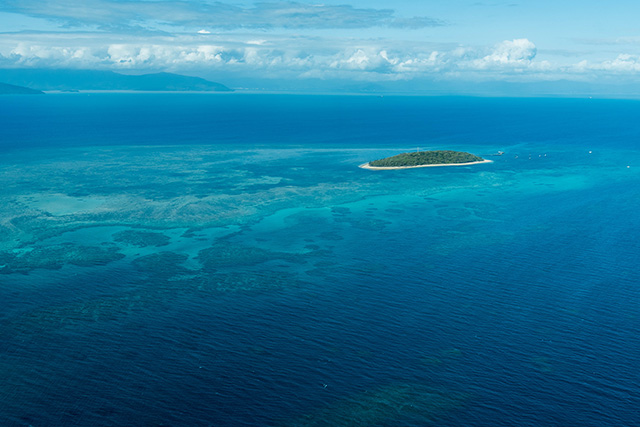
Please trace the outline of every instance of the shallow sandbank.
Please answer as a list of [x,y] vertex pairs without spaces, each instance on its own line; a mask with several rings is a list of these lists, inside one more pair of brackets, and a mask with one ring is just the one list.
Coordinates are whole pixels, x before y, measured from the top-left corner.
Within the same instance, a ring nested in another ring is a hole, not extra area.
[[486,159],[482,161],[461,163],[437,164],[418,165],[412,166],[406,166],[384,167],[380,167],[372,166],[368,163],[363,164],[358,167],[371,170],[387,170],[404,169],[415,168],[430,167],[453,166],[463,166],[494,162],[491,160],[486,160]]

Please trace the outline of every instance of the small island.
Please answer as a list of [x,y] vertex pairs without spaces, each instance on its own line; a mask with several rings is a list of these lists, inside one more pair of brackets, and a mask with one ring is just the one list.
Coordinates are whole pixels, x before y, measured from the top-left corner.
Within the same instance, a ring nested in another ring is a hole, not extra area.
[[403,153],[393,156],[369,162],[360,166],[362,168],[374,170],[401,169],[408,168],[446,166],[464,166],[468,165],[493,162],[470,153],[464,152],[445,150],[437,150],[435,151],[422,151]]

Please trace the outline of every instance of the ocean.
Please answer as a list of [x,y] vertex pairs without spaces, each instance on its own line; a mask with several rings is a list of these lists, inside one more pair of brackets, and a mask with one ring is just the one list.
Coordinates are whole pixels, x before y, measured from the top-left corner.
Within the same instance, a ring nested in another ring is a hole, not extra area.
[[[640,426],[640,310],[640,100],[222,94],[74,94],[0,97],[0,426]],[[472,166],[373,171],[357,167],[365,162],[403,152],[433,149],[464,150],[494,161]]]

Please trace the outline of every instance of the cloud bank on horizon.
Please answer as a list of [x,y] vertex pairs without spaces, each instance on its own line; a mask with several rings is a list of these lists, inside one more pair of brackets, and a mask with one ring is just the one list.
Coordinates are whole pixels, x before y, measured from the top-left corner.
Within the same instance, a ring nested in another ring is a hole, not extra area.
[[74,0],[5,0],[0,7],[0,68],[63,68],[145,72],[166,71],[223,79],[228,76],[256,79],[304,80],[313,79],[371,82],[425,79],[471,81],[636,80],[640,69],[640,30],[633,21],[633,12],[640,7],[627,0],[613,1],[604,12],[600,2],[567,0],[563,7],[546,0],[535,2],[486,3],[457,0],[438,2],[408,0],[395,2],[376,0],[327,1],[321,4],[304,1],[267,1],[241,5],[223,1],[107,0],[86,0],[80,5]]

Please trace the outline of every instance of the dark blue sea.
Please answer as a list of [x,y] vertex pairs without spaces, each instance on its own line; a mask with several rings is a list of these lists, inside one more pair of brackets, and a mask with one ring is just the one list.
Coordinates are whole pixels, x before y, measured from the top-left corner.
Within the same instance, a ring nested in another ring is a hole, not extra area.
[[[0,426],[638,426],[640,420],[640,101],[584,99],[502,99],[451,97],[329,96],[222,94],[77,94],[0,97]],[[464,150],[494,161],[480,165],[376,171],[358,168],[369,160],[414,150]]]

